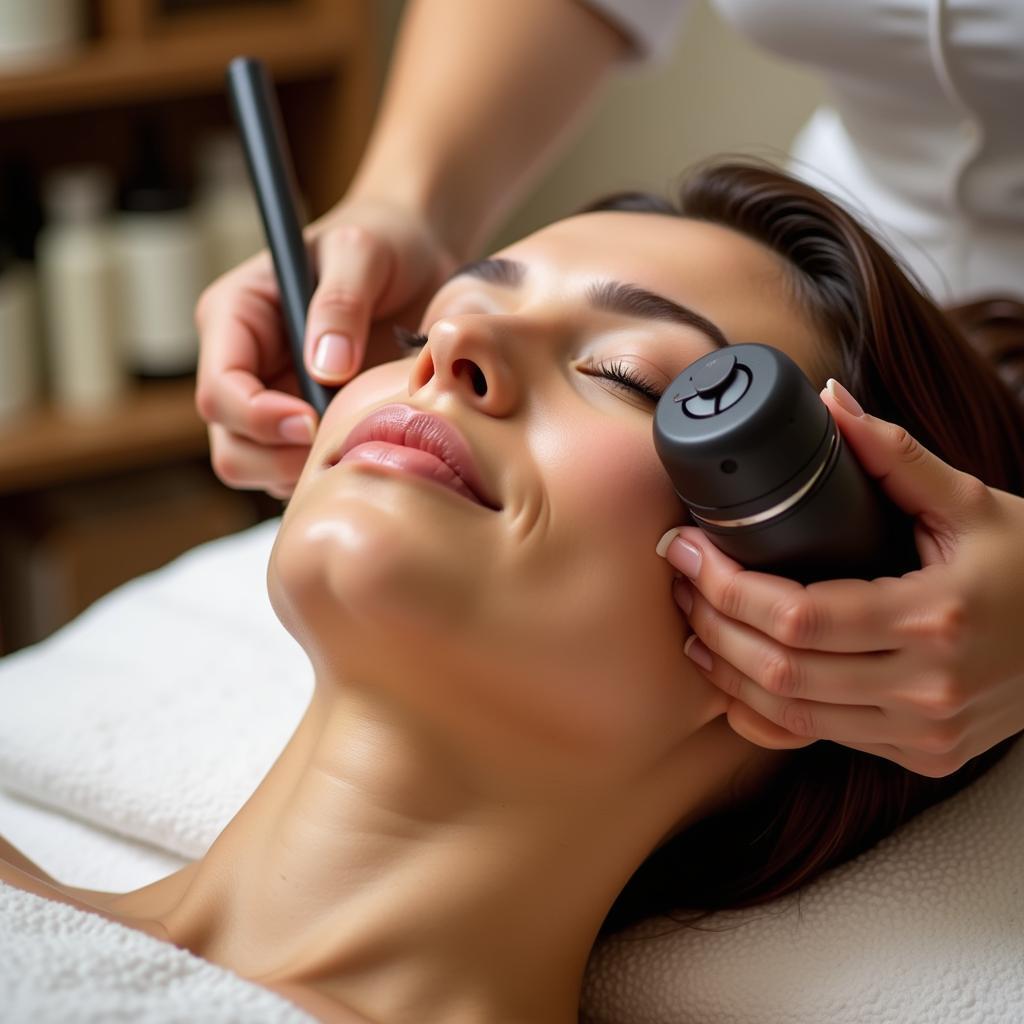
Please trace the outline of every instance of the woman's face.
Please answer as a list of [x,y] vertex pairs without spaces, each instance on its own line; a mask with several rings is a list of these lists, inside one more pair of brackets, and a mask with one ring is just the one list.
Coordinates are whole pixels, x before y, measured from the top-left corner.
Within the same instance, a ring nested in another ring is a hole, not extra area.
[[[670,751],[726,708],[724,699],[684,657],[685,621],[671,595],[672,568],[654,552],[662,533],[686,518],[652,445],[652,418],[656,401],[605,375],[617,368],[659,392],[693,360],[717,347],[697,318],[708,320],[732,343],[755,341],[779,347],[815,379],[821,353],[812,325],[794,308],[779,259],[762,246],[718,225],[648,214],[600,212],[560,221],[499,252],[500,260],[456,276],[439,290],[424,316],[425,347],[406,358],[367,370],[342,389],[329,408],[283,523],[269,571],[271,595],[279,615],[310,655],[319,673],[385,697],[389,705],[429,727],[449,750],[541,780],[634,772]],[[464,436],[494,509],[386,461],[336,457],[352,428],[376,409],[396,403],[442,418]]]

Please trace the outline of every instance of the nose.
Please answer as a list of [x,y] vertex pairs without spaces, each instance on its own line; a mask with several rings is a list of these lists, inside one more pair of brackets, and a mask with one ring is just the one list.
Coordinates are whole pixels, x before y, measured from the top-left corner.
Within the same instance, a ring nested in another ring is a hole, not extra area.
[[513,317],[474,314],[444,318],[436,322],[430,330],[427,343],[419,353],[411,371],[409,385],[410,396],[430,384],[440,390],[453,392],[463,401],[491,416],[506,416],[511,414],[519,404],[521,396],[521,381],[509,358],[510,335],[514,334]]

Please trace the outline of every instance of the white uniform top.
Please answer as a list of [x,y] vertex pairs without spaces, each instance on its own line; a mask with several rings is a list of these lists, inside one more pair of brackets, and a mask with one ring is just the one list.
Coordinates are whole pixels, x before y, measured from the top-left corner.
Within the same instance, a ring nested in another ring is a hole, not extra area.
[[[959,301],[987,293],[1024,295],[1024,0],[713,0],[723,16],[767,49],[820,72],[828,85],[829,103],[817,110],[794,144],[792,171],[843,200],[884,239],[940,301]],[[632,36],[641,55],[653,60],[667,55],[690,0],[586,0]]]

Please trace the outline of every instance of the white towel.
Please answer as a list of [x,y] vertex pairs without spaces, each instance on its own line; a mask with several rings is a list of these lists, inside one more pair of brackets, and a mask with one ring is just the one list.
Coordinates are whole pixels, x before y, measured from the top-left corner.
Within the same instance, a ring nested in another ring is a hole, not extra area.
[[830,872],[791,896],[760,908],[716,914],[698,930],[684,930],[665,920],[649,921],[598,948],[589,965],[585,1004],[589,1024],[1023,1024],[1024,1008],[1024,740],[971,788],[932,808],[858,858]]
[[0,661],[0,785],[43,804],[186,857],[200,857],[265,774],[298,723],[312,690],[312,674],[307,658],[275,618],[266,595],[265,571],[278,522],[272,521],[224,540],[199,547],[161,570],[139,578],[102,599],[51,639]]
[[273,993],[171,945],[102,918],[0,883],[0,1019],[6,1024],[115,1024],[229,1024],[312,1024],[313,1018]]
[[[272,616],[262,580],[276,524],[270,523],[202,548],[109,596],[57,636],[0,664],[0,784],[69,815],[188,857],[201,854],[260,779],[294,727],[308,700],[312,681],[305,657]],[[866,854],[809,885],[800,896],[765,908],[716,915],[700,929],[633,941],[675,927],[654,921],[596,951],[588,976],[584,1004],[588,1020],[609,1024],[1022,1024],[1024,1011],[1024,753],[1022,744],[977,785],[923,815]],[[108,855],[111,837],[84,845]],[[49,869],[47,851],[25,849]],[[6,829],[0,800],[0,835]]]

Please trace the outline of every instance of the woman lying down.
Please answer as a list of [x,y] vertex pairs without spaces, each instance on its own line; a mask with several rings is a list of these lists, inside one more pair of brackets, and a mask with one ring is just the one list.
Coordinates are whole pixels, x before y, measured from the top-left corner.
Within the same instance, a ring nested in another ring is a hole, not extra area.
[[[919,810],[965,786],[1005,753],[1006,742],[945,779],[925,778],[869,754],[822,742],[792,750],[764,750],[733,733],[724,716],[728,699],[684,655],[671,566],[654,552],[657,539],[680,518],[680,505],[653,449],[651,417],[659,391],[718,340],[766,343],[787,352],[820,388],[830,374],[848,383],[868,412],[899,421],[939,457],[997,487],[1022,493],[1022,465],[989,429],[999,421],[1024,434],[1021,411],[943,317],[849,217],[807,187],[765,168],[730,165],[702,169],[685,184],[678,205],[636,195],[619,197],[545,228],[451,278],[434,298],[405,358],[363,372],[333,400],[279,531],[267,574],[273,607],[315,666],[316,689],[305,718],[262,783],[201,859],[157,883],[123,895],[63,887],[7,845],[0,880],[144,931],[272,989],[326,1022],[567,1023],[576,1020],[582,975],[595,937],[649,913],[745,906],[777,896],[871,845]],[[437,420],[465,478],[428,479],[417,472],[416,451],[357,444],[376,438],[366,417],[397,404]]]

